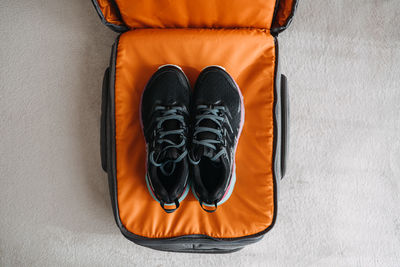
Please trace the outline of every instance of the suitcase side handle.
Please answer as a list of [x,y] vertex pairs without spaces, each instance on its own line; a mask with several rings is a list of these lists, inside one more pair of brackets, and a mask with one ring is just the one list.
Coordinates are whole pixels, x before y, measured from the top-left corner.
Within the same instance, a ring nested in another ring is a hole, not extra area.
[[100,129],[100,144],[101,162],[102,168],[106,173],[108,169],[107,164],[107,136],[106,123],[108,106],[109,90],[109,72],[110,74],[109,67],[105,70],[102,87],[102,99],[101,108]]
[[286,76],[282,74],[281,77],[281,123],[282,131],[281,154],[281,176],[282,180],[285,175],[287,167],[288,154],[289,138],[289,99],[287,82],[287,78]]

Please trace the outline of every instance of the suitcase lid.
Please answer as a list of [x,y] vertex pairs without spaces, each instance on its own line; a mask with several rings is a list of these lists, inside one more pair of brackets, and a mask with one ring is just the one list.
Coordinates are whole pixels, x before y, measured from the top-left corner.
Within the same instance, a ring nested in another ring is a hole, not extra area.
[[272,34],[276,35],[286,29],[291,22],[299,0],[253,0],[250,5],[248,0],[151,0],[92,0],[98,14],[105,25],[117,32],[124,32],[130,29],[151,28],[256,28],[270,30]]

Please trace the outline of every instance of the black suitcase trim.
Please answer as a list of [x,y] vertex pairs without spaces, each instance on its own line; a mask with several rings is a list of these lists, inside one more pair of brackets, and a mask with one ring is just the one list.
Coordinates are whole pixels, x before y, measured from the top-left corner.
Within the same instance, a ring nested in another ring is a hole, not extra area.
[[[101,20],[101,22],[112,30],[119,33],[122,33],[128,30],[130,28],[125,25],[119,25],[113,24],[109,22],[105,19],[104,15],[97,1],[98,0],[92,0],[92,3],[95,8],[96,11]],[[122,20],[117,4],[113,1],[111,1],[118,15],[120,20],[122,21]]]
[[[284,105],[282,102],[281,93],[283,90],[281,87],[281,76],[279,68],[279,53],[278,42],[275,37],[275,53],[276,59],[274,83],[274,105],[273,109],[274,115],[273,166],[274,213],[271,225],[261,232],[251,235],[234,238],[215,238],[204,235],[191,235],[179,236],[171,238],[149,238],[137,235],[128,231],[122,223],[119,216],[117,193],[116,166],[115,122],[115,69],[117,57],[117,50],[120,36],[118,36],[112,48],[112,52],[109,70],[105,72],[105,76],[103,84],[103,100],[107,104],[102,104],[101,141],[101,147],[102,158],[107,162],[101,162],[108,174],[108,178],[110,194],[115,221],[121,232],[126,238],[139,245],[162,251],[209,253],[228,253],[237,251],[241,249],[245,246],[256,242],[262,239],[265,233],[272,229],[275,223],[278,209],[277,203],[279,184],[281,178],[284,173],[281,154],[282,146],[288,144],[281,138],[285,136],[285,128],[282,124],[282,108]],[[108,88],[104,88],[104,84],[108,84]]]
[[[282,32],[288,28],[292,22],[294,16],[298,6],[299,0],[294,0],[292,4],[292,7],[291,12],[286,21],[285,24],[279,27],[273,27],[273,23],[272,24],[271,29],[270,31],[273,36],[278,36],[278,34]],[[277,0],[278,3],[278,5],[280,0]],[[273,22],[275,21],[275,15],[274,18]]]

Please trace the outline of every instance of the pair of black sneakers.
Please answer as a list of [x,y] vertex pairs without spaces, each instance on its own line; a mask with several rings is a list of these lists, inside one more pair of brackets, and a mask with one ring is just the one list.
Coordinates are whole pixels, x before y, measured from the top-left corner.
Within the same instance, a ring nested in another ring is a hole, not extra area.
[[235,167],[235,151],[244,121],[244,109],[243,100],[239,89],[233,78],[221,66],[209,66],[200,73],[192,94],[188,79],[180,67],[173,65],[163,65],[155,72],[147,84],[142,96],[140,111],[147,152],[146,182],[151,195],[161,206],[168,213],[175,211],[188,193],[191,184],[193,194],[198,200],[204,211],[213,212],[230,197],[236,180]]

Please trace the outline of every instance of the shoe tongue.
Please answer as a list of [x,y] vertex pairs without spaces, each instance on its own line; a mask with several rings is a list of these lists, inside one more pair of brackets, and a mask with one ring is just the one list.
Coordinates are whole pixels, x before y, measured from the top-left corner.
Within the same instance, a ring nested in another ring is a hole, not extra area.
[[[206,139],[211,140],[215,140],[217,139],[217,135],[213,133],[206,131],[198,134],[198,139],[200,140],[204,140]],[[205,127],[210,128],[217,129],[218,125],[213,121],[209,119],[204,119],[204,120],[200,122],[199,126],[201,127]]]
[[170,148],[164,153],[165,157],[164,155],[164,160],[174,160],[178,158],[179,157],[179,153],[178,149],[174,148]]
[[[199,147],[198,155],[212,159],[212,158],[219,152],[209,147],[203,145]],[[202,132],[197,135],[198,140],[217,140],[218,136],[216,134],[211,132],[205,131],[206,132]],[[218,125],[213,121],[208,119],[204,119],[206,120],[201,121],[199,125],[201,127],[205,127],[210,128],[217,129]],[[216,162],[220,162],[220,158],[217,159],[212,161]]]
[[212,159],[215,155],[216,155],[217,151],[211,148],[204,146],[200,146],[199,149],[198,153],[201,157],[205,157],[210,159],[214,162],[218,163],[221,162],[221,157],[220,157],[216,159]]
[[[162,160],[174,160],[178,158],[180,153],[178,149],[173,147],[168,149],[164,152],[162,156]],[[169,120],[164,122],[164,127],[165,131],[176,130],[180,128],[180,125],[178,121],[174,120]],[[173,134],[163,137],[173,142],[178,145],[180,144],[181,140],[180,136],[177,134]],[[167,143],[163,143],[162,148],[163,149],[164,147],[171,146],[171,144]]]
[[[179,157],[179,153],[178,149],[174,148],[170,148],[165,152],[161,161],[163,162],[172,161],[164,165],[164,170],[169,173],[170,172],[173,170],[176,163],[172,162],[174,160],[178,158]],[[172,173],[171,174],[172,176]]]

